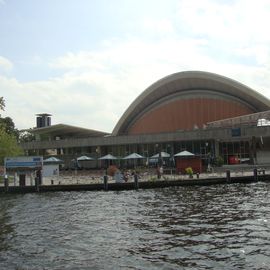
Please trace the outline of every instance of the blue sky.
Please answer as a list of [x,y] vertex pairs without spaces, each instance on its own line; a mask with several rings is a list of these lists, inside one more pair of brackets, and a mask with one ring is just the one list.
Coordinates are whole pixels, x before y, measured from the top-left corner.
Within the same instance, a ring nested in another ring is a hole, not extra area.
[[48,0],[44,1],[32,0],[0,0],[0,96],[4,96],[6,103],[6,109],[2,116],[11,116],[19,129],[29,128],[35,126],[35,114],[45,112],[53,114],[52,120],[53,124],[62,123],[111,132],[121,116],[134,99],[152,83],[172,73],[189,70],[202,70],[217,73],[239,81],[270,98],[270,36],[267,28],[270,24],[270,0],[232,0],[228,1],[214,0],[85,0]]

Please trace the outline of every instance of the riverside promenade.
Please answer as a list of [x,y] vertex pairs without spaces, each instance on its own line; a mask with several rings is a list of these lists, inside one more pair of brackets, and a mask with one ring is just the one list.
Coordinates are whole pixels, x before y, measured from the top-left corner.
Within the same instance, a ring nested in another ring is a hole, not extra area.
[[260,181],[270,181],[270,170],[264,170],[255,168],[252,170],[242,170],[221,172],[196,174],[191,177],[187,175],[179,175],[167,172],[159,180],[153,172],[144,172],[135,176],[134,175],[130,175],[127,182],[116,182],[114,178],[109,176],[105,177],[100,170],[94,173],[85,172],[87,173],[73,172],[70,174],[64,174],[59,176],[45,177],[43,179],[42,185],[38,185],[29,180],[27,181],[25,186],[20,186],[15,182],[9,181],[8,186],[1,182],[0,189],[0,195],[4,193],[22,193],[68,191],[95,191],[126,190],[138,189],[161,188],[179,186],[210,185],[240,183],[248,183]]

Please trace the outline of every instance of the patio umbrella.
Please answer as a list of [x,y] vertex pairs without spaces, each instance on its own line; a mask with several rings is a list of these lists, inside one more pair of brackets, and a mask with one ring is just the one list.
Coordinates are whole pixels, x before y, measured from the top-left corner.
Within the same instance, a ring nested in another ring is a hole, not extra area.
[[79,157],[78,156],[77,161],[82,161],[95,160],[92,158],[84,155]]
[[87,167],[88,160],[89,161],[94,160],[94,159],[85,155],[81,156],[76,159],[76,165],[78,168],[82,168]]
[[166,152],[162,152],[158,153],[150,157],[152,159],[161,157],[162,158],[166,158],[170,157],[170,154]]
[[42,162],[47,163],[54,163],[56,164],[59,163],[57,164],[62,163],[64,162],[62,160],[55,157],[51,157],[46,159]]
[[118,158],[110,154],[107,154],[107,155],[100,157],[99,160],[107,160],[108,162],[106,163],[108,163],[107,165],[109,168],[110,164],[110,160],[114,160],[118,159]]
[[194,156],[194,154],[190,152],[185,150],[185,151],[180,152],[174,155],[176,157],[189,157]]
[[136,159],[139,159],[146,158],[142,156],[137,153],[133,153],[129,155],[123,158],[123,159],[128,160],[129,159],[133,159],[134,161],[134,167],[136,167]]
[[154,160],[154,163],[161,165],[163,165],[163,158],[169,158],[170,156],[170,154],[166,152],[160,152],[150,157],[150,162],[151,164]]
[[144,157],[136,153],[133,153],[123,158],[124,159],[139,159],[144,158]]
[[110,154],[107,154],[107,155],[100,157],[99,160],[114,160],[118,158]]

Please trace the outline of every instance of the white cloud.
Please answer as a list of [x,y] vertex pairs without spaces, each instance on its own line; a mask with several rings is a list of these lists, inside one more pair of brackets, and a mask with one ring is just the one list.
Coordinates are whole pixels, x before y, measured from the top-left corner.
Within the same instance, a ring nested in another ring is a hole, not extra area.
[[[146,37],[137,35],[107,40],[103,41],[99,49],[65,53],[50,62],[49,67],[63,75],[46,80],[23,83],[15,79],[0,77],[0,89],[5,89],[6,109],[5,113],[13,118],[17,127],[22,128],[27,128],[35,125],[34,113],[47,112],[53,114],[53,123],[65,123],[111,132],[121,116],[135,98],[152,83],[172,73],[188,70],[202,70],[217,73],[234,79],[256,90],[270,98],[270,71],[269,67],[270,59],[270,37],[265,33],[266,26],[270,24],[270,2],[262,0],[256,3],[248,0],[230,1],[230,4],[217,4],[221,1],[204,0],[200,1],[190,0],[182,0],[176,16],[157,19],[143,19],[139,22],[144,29],[143,33],[154,33]],[[0,63],[1,68],[9,71],[12,67],[12,62],[2,57]],[[256,13],[256,19],[249,19],[254,17]]]
[[167,36],[174,33],[175,31],[173,24],[171,20],[166,18],[157,20],[158,19],[156,19],[147,18],[143,20],[142,27],[146,30],[150,32],[153,34],[160,36]]
[[6,58],[2,56],[0,56],[0,72],[1,70],[5,71],[9,71],[12,70],[13,66],[12,62]]
[[265,31],[265,27],[269,24],[270,20],[269,16],[270,4],[269,0],[263,0],[255,2],[251,0],[226,1],[222,2],[214,0],[203,0],[199,1],[193,0],[182,0],[179,5],[179,18],[189,30],[195,33],[206,35],[211,38],[220,38],[225,40],[228,38],[234,38],[236,42],[242,40],[249,38],[256,37],[256,39],[268,40],[269,42],[270,38]]
[[58,58],[50,63],[50,67],[54,68],[75,69],[84,68],[99,69],[103,69],[104,67],[101,63],[105,56],[99,53],[95,53],[83,51],[80,52],[75,54],[75,53],[70,52],[68,53],[64,56]]
[[123,113],[135,98],[152,83],[169,74],[186,70],[203,70],[218,73],[237,80],[253,88],[270,97],[266,91],[270,86],[270,75],[266,67],[251,66],[239,63],[221,62],[202,52],[208,44],[206,40],[200,39],[167,39],[157,44],[136,39],[113,42],[97,51],[86,51],[75,53],[69,53],[54,60],[52,66],[64,69],[64,75],[44,81],[21,83],[14,79],[0,78],[0,88],[6,90],[8,94],[6,99],[7,109],[6,113],[12,117],[19,128],[31,127],[35,125],[34,113],[47,112],[53,114],[53,123],[65,123],[111,132]]
[[[203,0],[199,1],[193,0],[184,0],[180,2],[178,11],[179,17],[179,24],[184,26],[188,31],[191,36],[202,36],[208,40],[215,47],[220,49],[220,51],[225,50],[229,51],[234,49],[251,48],[252,54],[255,58],[260,59],[262,58],[262,53],[259,47],[269,47],[270,37],[267,33],[267,26],[270,25],[270,2],[267,0],[263,0],[255,2],[251,0],[226,1],[222,2],[213,0]],[[263,56],[265,56],[270,53],[268,49]],[[254,47],[258,47],[258,50],[252,50]]]

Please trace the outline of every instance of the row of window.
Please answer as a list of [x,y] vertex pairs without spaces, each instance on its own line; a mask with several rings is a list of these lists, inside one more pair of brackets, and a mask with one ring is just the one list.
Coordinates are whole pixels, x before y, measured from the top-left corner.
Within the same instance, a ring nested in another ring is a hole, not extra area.
[[235,142],[222,142],[215,146],[215,144],[213,140],[208,141],[202,140],[200,141],[188,141],[168,143],[143,144],[122,145],[111,146],[95,147],[68,148],[48,151],[43,153],[39,153],[37,154],[50,155],[54,154],[57,155],[69,155],[75,157],[83,154],[87,154],[93,157],[97,158],[107,154],[111,154],[117,157],[124,157],[134,152],[144,156],[145,157],[150,157],[162,151],[169,153],[172,158],[175,154],[185,150],[195,154],[201,157],[203,161],[209,161],[209,159],[212,159],[218,155],[223,158],[225,163],[229,163],[229,160],[231,156],[237,157],[240,159],[246,159],[250,157],[250,147],[249,142],[245,141]]

